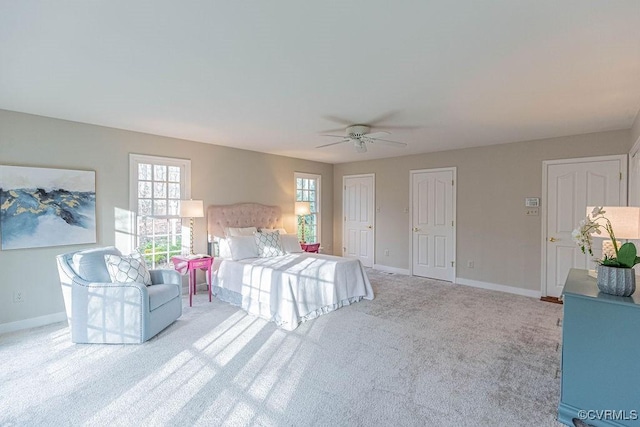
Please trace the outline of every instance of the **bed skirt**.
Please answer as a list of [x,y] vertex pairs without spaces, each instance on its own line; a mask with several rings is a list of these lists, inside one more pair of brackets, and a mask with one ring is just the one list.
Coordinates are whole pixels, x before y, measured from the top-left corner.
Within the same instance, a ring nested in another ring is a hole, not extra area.
[[[356,296],[342,300],[337,303],[319,308],[301,317],[298,325],[288,325],[281,319],[268,318],[267,316],[257,316],[269,321],[274,321],[278,327],[282,327],[286,326],[286,329],[292,330],[300,324],[309,320],[312,320],[320,316],[360,301],[363,299],[363,296]],[[238,307],[242,309],[242,294],[217,286],[212,286],[212,294],[217,298],[222,301]]]

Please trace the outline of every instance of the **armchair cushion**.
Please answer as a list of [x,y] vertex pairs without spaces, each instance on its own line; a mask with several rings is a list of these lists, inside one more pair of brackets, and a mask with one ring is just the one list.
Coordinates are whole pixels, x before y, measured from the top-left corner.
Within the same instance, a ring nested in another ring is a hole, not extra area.
[[149,310],[153,311],[157,308],[174,299],[175,298],[180,298],[180,289],[178,286],[171,284],[156,284],[148,287],[149,306]]
[[105,263],[105,255],[121,255],[121,252],[116,248],[112,246],[108,247],[90,249],[74,253],[72,259],[72,266],[78,276],[88,282],[101,282],[99,283],[111,282],[111,279]]
[[141,253],[135,252],[128,256],[125,256],[109,254],[105,254],[104,257],[109,275],[112,282],[128,283],[133,282],[142,283],[149,287],[152,283],[151,277]]

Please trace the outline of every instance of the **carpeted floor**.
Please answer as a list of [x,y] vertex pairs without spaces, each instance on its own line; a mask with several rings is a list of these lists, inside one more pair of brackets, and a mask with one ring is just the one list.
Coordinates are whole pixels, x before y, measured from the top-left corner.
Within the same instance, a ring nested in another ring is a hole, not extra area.
[[357,303],[304,324],[292,332],[285,332],[265,321],[249,316],[237,308],[215,300],[211,304],[204,293],[196,296],[193,309],[185,305],[183,317],[144,345],[71,345],[66,325],[58,324],[0,336],[0,426],[72,425],[217,425],[448,426],[554,426],[561,382],[558,378],[561,306],[523,297],[412,277],[368,271],[377,299]]

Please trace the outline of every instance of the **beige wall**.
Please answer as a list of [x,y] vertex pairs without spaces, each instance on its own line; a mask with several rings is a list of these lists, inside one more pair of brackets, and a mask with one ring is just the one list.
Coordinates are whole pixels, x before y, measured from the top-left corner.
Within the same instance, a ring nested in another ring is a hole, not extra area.
[[[457,167],[457,277],[536,291],[540,290],[541,244],[541,216],[525,216],[524,197],[541,197],[542,177],[542,161],[546,160],[628,153],[630,133],[626,130],[506,144],[484,147],[456,150],[379,160],[334,165],[334,231],[335,253],[339,255],[342,239],[342,176],[353,174],[375,173],[376,205],[380,210],[376,215],[375,238],[375,263],[402,269],[409,269],[409,214],[404,211],[409,205],[409,171],[430,168]],[[474,261],[474,269],[467,268],[467,261]],[[389,249],[389,256],[384,255],[384,249]]]
[[[328,253],[332,250],[333,165],[217,146],[42,117],[0,110],[0,164],[26,166],[96,170],[98,245],[114,245],[114,208],[128,209],[129,153],[133,153],[190,159],[192,167],[192,198],[204,199],[205,204],[226,204],[240,202],[257,202],[282,206],[287,231],[294,231],[295,219],[293,214],[294,186],[294,171],[322,174],[322,208],[325,214],[322,219],[322,243]],[[55,262],[55,255],[93,245],[0,251],[0,324],[62,312],[64,309]],[[197,219],[195,225],[195,251],[206,252],[206,227],[204,219]],[[26,297],[24,303],[13,303],[13,291],[21,289]]]
[[[541,193],[541,160],[613,154],[625,154],[640,134],[640,119],[636,120],[632,131],[618,131],[443,152],[381,160],[332,165],[78,123],[0,110],[0,164],[96,170],[98,245],[114,244],[114,208],[128,209],[128,175],[129,153],[185,158],[192,160],[192,197],[204,199],[205,204],[224,204],[248,201],[279,205],[283,208],[286,229],[293,231],[293,173],[297,171],[322,174],[323,194],[322,242],[326,252],[340,253],[341,240],[342,178],[345,174],[376,173],[376,204],[380,209],[376,222],[376,263],[403,269],[409,269],[408,214],[403,211],[409,204],[409,170],[454,166],[458,167],[457,222],[457,275],[464,278],[534,290],[540,290],[540,217],[525,217],[523,207],[524,197],[539,197]],[[54,259],[56,254],[92,246],[84,245],[20,250],[0,251],[0,325],[7,323],[63,312],[63,306]],[[206,223],[201,219],[195,223],[195,251],[206,251]],[[13,291],[23,290],[26,300],[22,303],[12,303]],[[475,261],[475,269],[465,268],[468,260]],[[384,256],[384,249],[389,249],[390,256]]]

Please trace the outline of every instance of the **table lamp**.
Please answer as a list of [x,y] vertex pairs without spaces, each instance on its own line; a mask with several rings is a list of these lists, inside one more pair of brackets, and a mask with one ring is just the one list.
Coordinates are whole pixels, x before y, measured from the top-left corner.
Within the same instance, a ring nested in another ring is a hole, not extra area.
[[[300,218],[310,214],[311,213],[310,206],[310,202],[305,201],[295,202],[295,213],[298,217],[298,223],[300,223]],[[302,243],[306,243],[305,240],[305,220],[306,219],[302,218],[301,227],[302,225]]]
[[194,200],[180,200],[180,218],[190,218],[190,250],[189,255],[194,255],[193,246],[193,230],[194,218],[204,217],[203,200]]
[[[601,209],[605,212],[604,215],[611,223],[615,236],[616,240],[631,240],[640,239],[640,207],[606,206]],[[603,256],[611,257],[615,257],[615,250],[611,240],[604,240],[602,247]],[[595,207],[587,207],[587,215],[590,216]],[[599,220],[598,223],[604,224],[604,220]],[[597,237],[599,235],[593,235]]]

